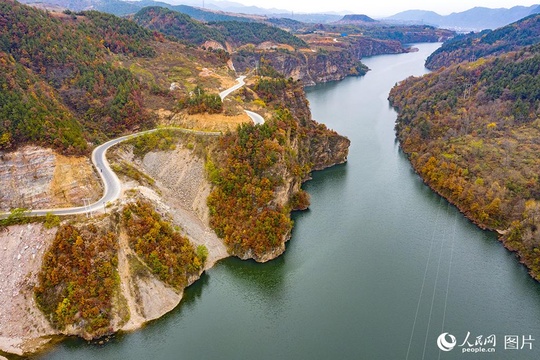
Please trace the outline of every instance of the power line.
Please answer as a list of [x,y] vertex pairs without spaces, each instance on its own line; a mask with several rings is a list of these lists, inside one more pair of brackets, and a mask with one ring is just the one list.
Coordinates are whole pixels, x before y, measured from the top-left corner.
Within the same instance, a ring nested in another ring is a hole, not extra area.
[[436,218],[431,239],[430,247],[424,273],[422,284],[417,305],[416,312],[411,333],[410,339],[406,356],[406,360],[408,360],[413,338],[418,316],[422,297],[425,286],[429,265],[433,248],[434,241],[436,233],[439,220],[441,205],[441,199],[439,201]]
[[[424,359],[426,351],[428,338],[431,322],[435,297],[437,286],[440,270],[441,260],[444,248],[444,236],[441,240],[441,244],[438,261],[436,274],[432,297],[430,310],[429,315],[428,322],[425,339],[423,352],[422,359]],[[448,203],[447,208],[447,212],[450,205],[450,203]]]

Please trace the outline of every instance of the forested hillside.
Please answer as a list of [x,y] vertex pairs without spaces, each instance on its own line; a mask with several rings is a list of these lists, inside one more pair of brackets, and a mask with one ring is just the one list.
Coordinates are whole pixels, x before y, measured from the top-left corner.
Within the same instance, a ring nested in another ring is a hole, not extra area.
[[193,19],[185,14],[162,7],[148,7],[139,11],[133,18],[137,23],[151,30],[156,30],[185,42],[197,45],[201,45],[208,41],[215,41],[225,47],[227,42],[235,46],[239,46],[251,43],[258,44],[268,41],[290,45],[294,47],[309,47],[304,41],[289,33],[277,27],[267,25],[262,23],[234,21],[224,21],[205,24]]
[[[291,210],[304,209],[309,205],[309,196],[299,187],[312,170],[318,170],[346,161],[350,141],[324,126],[312,120],[310,110],[302,88],[298,82],[285,78],[266,64],[261,69],[262,77],[251,87],[254,92],[272,111],[263,125],[244,124],[234,133],[227,134],[219,140],[218,150],[213,152],[206,166],[209,178],[214,186],[208,200],[210,212],[210,223],[217,235],[223,239],[230,253],[244,259],[252,258],[258,261],[268,261],[283,252],[293,226],[290,216]],[[246,91],[243,96],[253,96],[252,92]]]
[[134,15],[133,20],[140,25],[149,29],[158,31],[181,40],[185,42],[197,45],[201,45],[205,42],[211,40],[224,44],[225,37],[216,30],[198,21],[192,19],[188,15],[161,7],[148,7],[141,10]]
[[444,41],[454,36],[456,32],[449,30],[436,28],[432,26],[424,25],[393,25],[382,23],[376,23],[375,25],[368,23],[352,24],[331,23],[333,24],[315,25],[309,25],[305,32],[323,31],[335,34],[340,37],[342,33],[347,36],[352,35],[361,35],[368,38],[383,40],[390,40],[399,41],[402,45],[418,42],[433,42]]
[[[4,150],[30,141],[54,147],[69,153],[83,153],[86,148],[86,141],[95,141],[152,124],[151,116],[144,110],[141,94],[141,85],[129,71],[114,64],[110,55],[115,53],[136,56],[153,56],[154,52],[148,43],[155,37],[152,33],[132,23],[109,15],[92,12],[80,14],[50,14],[15,2],[5,1],[0,4],[0,55],[3,60],[1,66],[6,69],[0,73],[0,81],[5,84],[1,89],[0,98],[3,115],[0,119],[0,138],[10,140],[1,142]],[[17,112],[9,109],[24,109]]]
[[215,28],[221,33],[225,35],[226,39],[237,46],[251,43],[254,44],[259,44],[266,41],[271,41],[276,43],[290,45],[296,48],[306,48],[310,46],[307,43],[288,32],[276,27],[260,23],[250,23],[234,21],[227,21],[225,22],[221,22],[211,23],[210,25]]
[[[71,152],[80,152],[86,150],[86,144],[83,139],[81,125],[61,102],[55,90],[28,69],[14,61],[13,57],[4,52],[0,52],[0,150],[10,149],[17,144],[32,142],[44,145],[53,145]],[[58,129],[63,129],[63,133],[59,133]]]
[[453,66],[419,78],[410,78],[397,85],[390,94],[390,100],[399,113],[396,129],[402,148],[408,155],[415,169],[430,186],[457,206],[470,218],[482,227],[500,230],[505,244],[509,249],[516,251],[536,279],[540,280],[540,183],[539,179],[540,169],[540,78],[540,45],[515,52]]
[[497,55],[516,50],[528,46],[533,45],[540,42],[540,14],[535,14],[506,26],[493,31],[487,30],[477,33],[471,33],[457,36],[445,43],[426,60],[426,67],[432,70],[465,61],[474,61],[479,58],[493,55]]

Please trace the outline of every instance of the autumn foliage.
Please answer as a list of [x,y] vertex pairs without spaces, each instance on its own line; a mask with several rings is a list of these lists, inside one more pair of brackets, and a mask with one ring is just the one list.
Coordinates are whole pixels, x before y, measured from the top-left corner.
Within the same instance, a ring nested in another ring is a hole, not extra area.
[[142,86],[129,71],[113,63],[110,57],[111,51],[133,56],[153,56],[153,51],[151,47],[152,33],[130,22],[108,15],[92,12],[76,15],[55,17],[50,14],[15,2],[5,1],[0,3],[0,107],[2,111],[0,122],[0,148],[9,149],[28,142],[55,147],[66,153],[82,153],[86,151],[87,141],[99,142],[108,137],[152,124],[152,118],[143,106]]
[[292,228],[292,222],[289,218],[287,209],[275,202],[275,191],[278,186],[283,184],[283,169],[278,168],[287,154],[287,147],[286,126],[280,129],[277,121],[260,125],[241,125],[237,133],[225,135],[220,142],[220,153],[227,154],[222,157],[208,160],[207,169],[211,180],[215,186],[208,199],[212,225],[218,236],[223,238],[231,253],[242,256],[251,252],[257,257],[261,257],[267,252],[282,245]]
[[517,51],[527,46],[537,44],[540,40],[540,14],[533,14],[509,25],[493,30],[487,30],[477,33],[461,34],[446,42],[426,59],[426,67],[433,70],[466,61],[474,62],[482,57],[501,55],[513,51]]
[[163,220],[161,216],[155,211],[149,202],[139,201],[126,205],[123,211],[123,221],[129,237],[129,245],[158,278],[173,287],[180,290],[187,286],[189,277],[200,274],[203,268],[207,252],[201,251],[196,252],[193,246],[188,239],[175,230],[171,224]]
[[38,278],[38,284],[35,289],[36,301],[40,307],[48,317],[54,327],[62,331],[69,325],[81,329],[83,335],[89,334],[89,337],[98,337],[112,332],[111,321],[113,317],[113,306],[114,298],[119,290],[119,279],[117,271],[117,240],[114,233],[101,230],[93,225],[76,227],[72,225],[65,225],[59,229],[51,246],[44,256],[42,268]]
[[403,149],[408,155],[415,169],[430,186],[457,206],[470,218],[482,227],[507,231],[503,238],[507,247],[518,252],[522,260],[531,270],[532,275],[540,280],[540,187],[540,142],[540,97],[538,80],[540,76],[540,46],[535,46],[522,51],[453,66],[419,78],[409,78],[392,89],[389,99],[399,112],[396,130]]

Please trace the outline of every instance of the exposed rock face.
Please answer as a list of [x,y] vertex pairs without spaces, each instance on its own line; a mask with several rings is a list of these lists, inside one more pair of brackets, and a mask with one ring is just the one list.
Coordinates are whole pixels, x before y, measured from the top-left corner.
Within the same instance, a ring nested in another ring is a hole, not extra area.
[[212,267],[215,262],[229,256],[226,248],[221,239],[219,239],[209,225],[209,210],[206,202],[212,186],[206,178],[203,159],[195,155],[193,151],[186,148],[179,148],[171,152],[153,152],[146,155],[142,162],[143,169],[156,180],[156,184],[163,195],[162,199],[169,208],[175,223],[182,227],[183,231],[195,246],[203,244],[208,248],[209,254],[205,267]]
[[[155,181],[155,186],[160,194],[146,187],[138,186],[136,190],[152,201],[160,213],[167,214],[172,217],[174,223],[182,228],[182,232],[186,235],[195,246],[204,245],[208,248],[209,253],[205,265],[205,269],[211,268],[215,262],[229,256],[226,247],[209,226],[209,212],[206,201],[211,189],[211,185],[205,176],[204,161],[191,150],[180,145],[176,150],[151,152],[145,155],[143,159],[136,159],[131,152],[122,151],[118,152],[123,161],[127,161],[136,166],[141,171],[152,177]],[[129,183],[125,186],[130,187]]]
[[50,206],[52,201],[50,194],[48,190],[53,178],[55,163],[55,157],[54,152],[50,149],[45,149],[37,147],[25,147],[19,151],[2,154],[0,158],[0,207],[4,211],[19,207],[31,208],[32,206],[46,208]]
[[[340,80],[351,75],[363,75],[364,73],[360,65],[360,61],[363,57],[384,54],[393,54],[407,52],[398,41],[388,41],[359,37],[350,44],[344,45],[341,50],[328,52],[276,51],[266,51],[263,56],[276,70],[284,75],[300,81],[305,85],[313,85],[317,83]],[[238,71],[244,72],[249,68],[254,69],[261,56],[258,52],[240,51],[233,55],[233,61]]]
[[317,139],[317,141],[310,141],[310,149],[311,161],[313,164],[312,170],[320,170],[339,164],[346,163],[350,144],[349,139],[334,132],[335,133],[327,133]]
[[49,340],[46,336],[57,334],[37,306],[34,300],[33,288],[37,281],[37,275],[41,267],[43,255],[54,239],[56,229],[47,230],[40,224],[28,224],[8,227],[0,231],[0,302],[1,306],[0,313],[0,351],[12,353],[21,355],[25,353],[34,351]]
[[399,41],[384,40],[380,40],[362,37],[358,37],[355,41],[353,45],[351,46],[351,50],[354,55],[358,59],[369,56],[381,55],[388,54],[395,54],[406,53],[408,50],[404,48]]
[[53,150],[34,146],[26,146],[17,151],[8,153],[0,153],[0,211],[7,211],[14,208],[40,209],[79,205],[83,205],[83,199],[97,199],[101,193],[100,182],[93,170],[93,166],[88,158],[80,157],[68,157],[56,154]]

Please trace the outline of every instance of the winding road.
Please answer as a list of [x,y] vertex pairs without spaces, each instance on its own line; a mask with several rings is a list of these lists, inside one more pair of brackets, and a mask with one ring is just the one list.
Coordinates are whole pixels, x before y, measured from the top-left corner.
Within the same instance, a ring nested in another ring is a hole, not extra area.
[[237,84],[221,92],[220,93],[219,95],[222,101],[230,94],[245,85],[244,78],[245,80],[246,76],[240,76],[240,77],[236,79]]
[[[219,95],[222,101],[230,94],[245,85],[245,81],[243,80],[247,77],[245,76],[240,76],[240,77],[236,79],[237,83],[237,84],[228,89],[222,91]],[[244,110],[248,116],[252,119],[255,124],[263,124],[264,122],[264,118],[260,115],[254,112],[248,110]]]
[[[163,128],[158,128],[124,136],[111,140],[95,148],[92,154],[92,161],[103,182],[104,190],[104,194],[98,201],[84,206],[65,208],[60,208],[33,210],[25,211],[24,216],[44,216],[49,213],[60,216],[81,214],[102,211],[106,212],[107,204],[116,200],[120,197],[122,185],[118,177],[111,168],[106,158],[106,153],[109,148],[121,142],[150,133],[165,129],[170,129],[192,134],[217,136],[222,134],[218,132],[208,132],[172,127],[167,127]],[[246,76],[241,76],[236,79],[237,84],[225,90],[219,94],[222,100],[231,93],[245,85],[244,80]],[[263,117],[256,113],[244,110],[256,124],[260,124],[264,123]],[[6,218],[11,213],[5,212],[0,212],[0,218]]]

